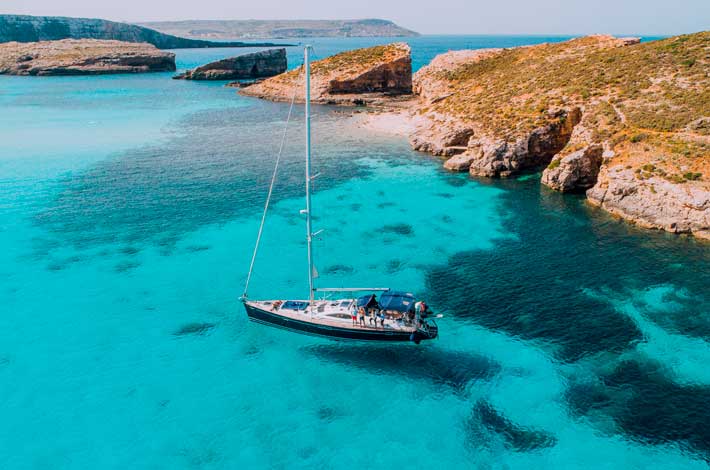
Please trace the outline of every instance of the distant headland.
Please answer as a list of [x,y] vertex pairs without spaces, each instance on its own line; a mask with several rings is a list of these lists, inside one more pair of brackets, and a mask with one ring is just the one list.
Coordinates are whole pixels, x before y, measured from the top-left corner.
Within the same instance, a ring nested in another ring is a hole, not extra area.
[[146,22],[137,24],[168,34],[195,39],[250,39],[323,37],[407,37],[420,36],[417,32],[404,28],[388,20],[380,19],[361,19],[357,20],[195,20]]
[[220,42],[185,38],[163,33],[141,26],[110,21],[101,19],[18,15],[0,15],[0,43],[16,41],[21,43],[70,39],[87,39],[114,40],[128,42],[151,44],[160,49],[232,47],[278,46],[283,44],[264,43]]

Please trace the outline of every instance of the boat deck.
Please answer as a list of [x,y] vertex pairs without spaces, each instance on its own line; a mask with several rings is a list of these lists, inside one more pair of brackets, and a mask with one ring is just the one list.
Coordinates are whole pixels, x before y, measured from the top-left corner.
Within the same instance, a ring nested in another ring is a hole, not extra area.
[[416,331],[415,326],[404,322],[401,318],[386,317],[383,328],[378,317],[377,326],[371,325],[370,316],[366,314],[364,327],[358,320],[353,324],[352,316],[355,309],[355,299],[339,299],[335,300],[315,300],[312,308],[307,306],[310,302],[306,300],[296,300],[246,301],[246,305],[284,317],[302,322],[306,322],[330,327],[369,331],[387,331],[403,333],[411,333]]

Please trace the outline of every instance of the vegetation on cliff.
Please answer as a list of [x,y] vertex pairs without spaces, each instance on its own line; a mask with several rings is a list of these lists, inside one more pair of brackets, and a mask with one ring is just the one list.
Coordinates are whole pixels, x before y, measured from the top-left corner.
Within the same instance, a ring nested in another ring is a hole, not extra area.
[[[394,43],[385,45],[348,51],[311,63],[311,80],[312,100],[316,102],[348,104],[367,102],[374,96],[386,94],[390,95],[409,94],[412,90],[412,78],[410,48],[406,43]],[[298,68],[271,78],[242,90],[241,93],[275,100],[290,100],[295,90],[297,100],[302,101],[304,97],[302,86],[302,69]]]
[[443,98],[424,109],[475,121],[482,131],[511,141],[518,137],[550,123],[554,116],[549,110],[579,106],[585,110],[582,125],[591,131],[581,139],[573,139],[562,154],[571,153],[592,142],[604,142],[615,154],[615,160],[640,168],[652,159],[658,159],[655,172],[677,181],[710,177],[710,31],[628,46],[628,41],[605,36],[590,36],[561,43],[502,50],[481,60],[464,63],[452,69],[436,72]]
[[[456,155],[444,164],[448,168],[484,176],[503,176],[544,168],[542,183],[556,190],[586,192],[589,201],[610,212],[645,226],[710,238],[710,31],[643,43],[632,38],[620,39],[609,36],[590,36],[564,42],[508,49],[454,52],[441,55],[416,74],[413,87],[421,98],[414,110],[425,123],[410,138],[416,149],[436,148],[438,155]],[[466,143],[454,141],[456,135],[470,135]]]

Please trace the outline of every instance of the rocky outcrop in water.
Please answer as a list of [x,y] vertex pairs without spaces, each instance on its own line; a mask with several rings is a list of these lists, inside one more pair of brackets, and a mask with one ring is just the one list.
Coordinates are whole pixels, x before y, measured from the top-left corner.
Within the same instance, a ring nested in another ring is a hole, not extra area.
[[[311,94],[313,102],[332,104],[366,104],[381,100],[383,96],[404,95],[410,94],[412,90],[411,59],[409,46],[403,43],[396,43],[387,45],[349,51],[315,62],[311,65]],[[304,102],[305,96],[302,83],[302,69],[299,68],[263,81],[239,91],[245,95],[279,101],[289,101],[295,92],[297,101]]]
[[287,68],[286,50],[282,48],[262,51],[224,59],[206,64],[173,77],[177,79],[198,80],[226,80],[253,79],[273,76],[285,72]]
[[674,233],[690,233],[699,238],[710,239],[710,192],[698,186],[674,183],[659,176],[653,176],[640,180],[634,171],[618,164],[612,167],[604,166],[600,171],[597,184],[586,192],[589,202],[623,218],[632,220],[641,227],[660,229]]
[[79,75],[171,71],[175,71],[175,54],[161,51],[149,44],[128,43],[119,41],[81,40],[69,40],[47,41],[32,43],[19,43],[15,42],[0,44],[0,74],[48,76],[53,75]]
[[240,47],[273,46],[278,44],[265,43],[261,44],[237,42],[217,42],[184,38],[162,33],[145,27],[99,19],[17,15],[0,15],[0,42],[32,42],[67,39],[90,39],[113,40],[151,44],[161,49],[224,47]]

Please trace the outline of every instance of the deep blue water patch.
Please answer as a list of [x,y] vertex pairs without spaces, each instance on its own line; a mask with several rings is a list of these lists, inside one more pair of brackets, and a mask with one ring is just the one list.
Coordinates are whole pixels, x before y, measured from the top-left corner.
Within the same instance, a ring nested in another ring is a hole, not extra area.
[[481,399],[474,406],[465,427],[469,446],[484,446],[490,441],[484,430],[495,434],[501,439],[506,447],[516,452],[527,452],[552,447],[556,444],[557,440],[553,435],[541,430],[528,429],[511,421],[496,410],[489,401]]
[[[434,307],[460,319],[527,340],[540,340],[559,361],[573,363],[583,358],[618,358],[633,351],[645,338],[632,319],[604,300],[584,294],[588,290],[610,290],[634,300],[647,286],[666,285],[682,286],[682,295],[668,293],[662,309],[643,304],[641,310],[648,319],[677,333],[707,338],[709,315],[710,255],[705,244],[692,239],[659,232],[643,231],[587,206],[582,198],[560,195],[540,186],[536,179],[519,181],[487,181],[483,183],[514,189],[503,194],[505,211],[512,215],[506,219],[506,228],[516,237],[499,240],[494,249],[463,252],[451,257],[445,266],[431,268],[427,280]],[[572,381],[566,395],[569,408],[576,415],[602,414],[613,418],[621,432],[647,443],[675,442],[707,453],[710,449],[710,436],[707,424],[710,420],[710,388],[703,386],[684,386],[673,382],[671,373],[665,368],[644,363],[621,361],[611,373],[597,372],[596,378],[577,383]],[[682,262],[685,269],[676,269]]]
[[707,425],[710,420],[710,385],[680,385],[669,379],[669,372],[658,362],[647,359],[620,360],[609,372],[602,373],[595,382],[572,383],[565,395],[570,410],[577,416],[593,416],[599,413],[612,417],[620,430],[640,442],[651,444],[677,443],[692,452],[701,452],[706,459],[710,459],[710,430]]

